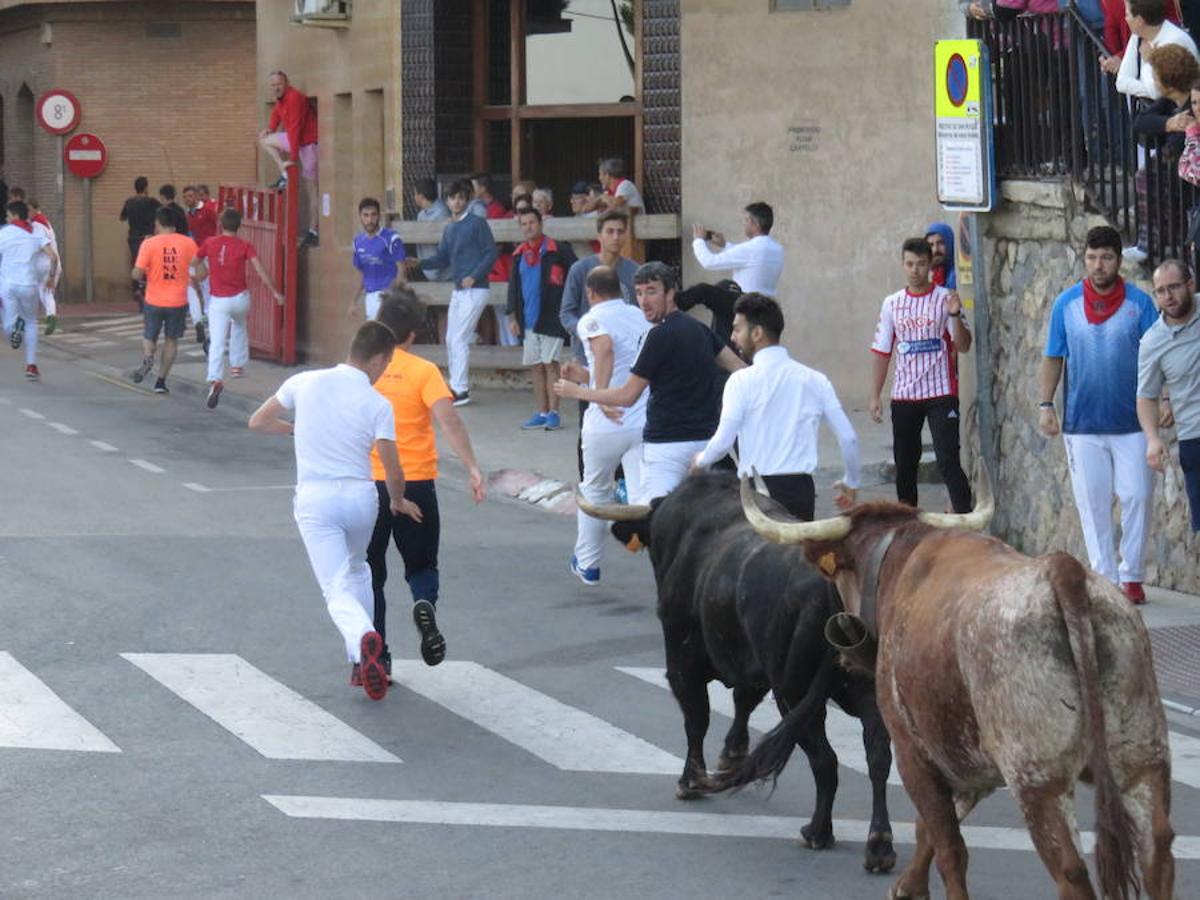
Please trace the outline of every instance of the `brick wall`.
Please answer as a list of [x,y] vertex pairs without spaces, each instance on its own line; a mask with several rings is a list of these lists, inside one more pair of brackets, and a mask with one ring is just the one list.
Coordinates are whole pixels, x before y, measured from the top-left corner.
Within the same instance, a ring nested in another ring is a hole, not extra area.
[[[66,175],[66,221],[58,211],[55,178],[57,140],[35,126],[32,158],[27,157],[17,116],[17,92],[26,82],[36,96],[55,86],[73,92],[84,110],[78,130],[97,133],[109,148],[109,168],[94,182],[92,214],[95,298],[101,301],[128,299],[129,263],[125,227],[117,217],[137,175],[146,175],[154,192],[161,183],[207,182],[214,191],[221,182],[248,183],[254,179],[258,122],[253,2],[159,4],[117,1],[103,4],[67,5],[20,11],[22,30],[0,34],[0,96],[4,97],[5,154],[10,186],[20,183],[37,196],[54,223],[65,254],[71,301],[83,298],[82,244],[83,216],[81,181]],[[50,24],[52,45],[41,43],[43,21]],[[9,14],[0,14],[0,29],[7,25]]]

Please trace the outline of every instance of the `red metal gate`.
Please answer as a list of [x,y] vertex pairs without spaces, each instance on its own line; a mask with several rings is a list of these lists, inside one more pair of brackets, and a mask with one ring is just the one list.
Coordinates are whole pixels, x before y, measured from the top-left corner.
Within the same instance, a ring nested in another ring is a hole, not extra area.
[[298,187],[295,179],[291,179],[283,190],[221,184],[218,196],[219,209],[234,207],[242,213],[243,219],[240,235],[252,244],[260,260],[284,295],[284,302],[281,306],[256,276],[249,281],[251,301],[247,323],[252,354],[256,357],[287,365],[296,364],[298,228]]

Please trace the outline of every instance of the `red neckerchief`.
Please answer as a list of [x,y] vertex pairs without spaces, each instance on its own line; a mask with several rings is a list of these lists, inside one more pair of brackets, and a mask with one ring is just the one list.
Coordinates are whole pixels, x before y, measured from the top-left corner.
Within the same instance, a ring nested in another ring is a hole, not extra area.
[[931,279],[934,285],[944,286],[946,281],[947,266],[944,264],[931,267]]
[[1084,309],[1087,320],[1090,324],[1097,325],[1101,324],[1109,318],[1118,310],[1125,299],[1126,294],[1124,281],[1118,276],[1116,283],[1108,293],[1102,294],[1095,290],[1088,278],[1083,280],[1083,293]]
[[606,188],[606,193],[611,196],[616,196],[617,190],[627,179],[622,177],[615,180],[610,187]]
[[50,228],[50,222],[42,213],[38,212],[30,217],[30,221],[43,225],[48,228]]
[[521,255],[526,266],[532,268],[540,265],[541,257],[543,252],[554,248],[547,247],[549,240],[543,235],[536,246],[532,246],[529,242],[525,242],[518,247],[517,254]]
[[32,234],[32,226],[28,221],[19,219],[14,219],[7,224],[14,225]]

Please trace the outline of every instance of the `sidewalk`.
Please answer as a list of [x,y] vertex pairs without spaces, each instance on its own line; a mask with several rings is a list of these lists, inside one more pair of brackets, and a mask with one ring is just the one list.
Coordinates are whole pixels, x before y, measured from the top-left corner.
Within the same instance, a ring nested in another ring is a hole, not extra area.
[[[573,491],[578,478],[576,450],[579,417],[576,402],[564,403],[561,430],[524,432],[518,426],[533,411],[529,389],[472,388],[472,404],[458,409],[469,431],[481,467],[487,474],[490,492],[564,516],[564,528],[574,528],[567,517],[575,514]],[[1164,702],[1177,719],[1200,729],[1200,597],[1147,587],[1150,602],[1142,611],[1150,632]],[[65,304],[60,308],[58,333],[44,340],[44,346],[69,355],[78,363],[134,389],[127,376],[140,360],[141,319],[133,304],[83,307]],[[168,383],[173,395],[163,399],[146,390],[148,402],[195,403],[198,415],[222,414],[246,417],[288,377],[305,367],[286,367],[251,359],[244,379],[228,380],[217,412],[206,410],[206,361],[190,330],[180,344],[180,353]],[[859,436],[863,475],[862,500],[895,499],[890,477],[891,437],[889,425],[872,423],[866,410],[846,410]],[[833,515],[831,486],[842,474],[840,452],[829,429],[822,429],[820,452],[821,467],[815,475],[818,493],[817,516]],[[948,500],[943,484],[920,484],[922,508],[944,509]],[[455,482],[463,481],[463,469],[439,433],[444,476]],[[54,357],[42,366],[47,377],[53,378]],[[442,348],[429,348],[423,352],[435,358]],[[478,353],[477,364],[491,358]]]

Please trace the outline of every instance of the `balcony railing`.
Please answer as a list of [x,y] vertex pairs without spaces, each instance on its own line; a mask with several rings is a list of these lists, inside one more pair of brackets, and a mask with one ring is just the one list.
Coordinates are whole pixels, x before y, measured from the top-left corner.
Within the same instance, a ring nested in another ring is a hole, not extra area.
[[1137,242],[1154,262],[1170,257],[1192,257],[1194,249],[1186,246],[1188,213],[1194,202],[1194,189],[1176,176],[1177,159],[1160,136],[1136,138],[1132,119],[1145,102],[1117,92],[1114,77],[1100,69],[1100,57],[1107,52],[1102,42],[1073,8],[1059,13],[1019,17],[1008,22],[968,20],[968,34],[988,45],[992,78],[996,165],[998,178],[1071,179],[1082,186],[1090,203],[1116,227],[1130,244]]

